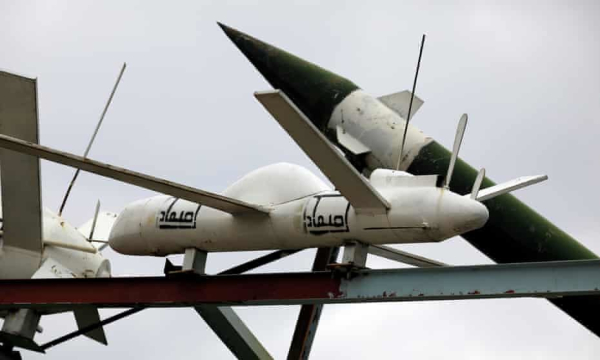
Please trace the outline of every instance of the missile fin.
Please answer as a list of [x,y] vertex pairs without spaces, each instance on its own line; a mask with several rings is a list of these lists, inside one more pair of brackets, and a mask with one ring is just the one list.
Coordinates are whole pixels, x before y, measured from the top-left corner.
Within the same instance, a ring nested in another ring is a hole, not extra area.
[[[378,100],[380,101],[389,108],[399,114],[403,119],[407,119],[409,105],[411,97],[411,92],[408,90],[403,91],[379,97]],[[423,105],[424,101],[415,95],[413,101],[411,112],[411,119],[420,108]]]
[[356,155],[366,154],[372,150],[366,146],[359,140],[354,137],[345,131],[341,126],[337,126],[336,130],[338,142],[347,150],[351,152]]

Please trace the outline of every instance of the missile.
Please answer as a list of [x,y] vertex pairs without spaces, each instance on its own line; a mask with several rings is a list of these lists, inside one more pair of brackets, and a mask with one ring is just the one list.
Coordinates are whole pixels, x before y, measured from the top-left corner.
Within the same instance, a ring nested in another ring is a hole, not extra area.
[[[329,140],[341,149],[359,170],[368,173],[379,167],[394,169],[398,161],[400,138],[403,131],[408,107],[406,91],[379,98],[371,96],[351,81],[278,48],[225,25],[219,24],[227,36],[271,85],[287,94]],[[482,228],[461,235],[471,244],[494,261],[499,263],[597,259],[595,254],[530,207],[511,195],[504,195],[485,201],[491,219]],[[400,169],[415,175],[442,174],[449,164],[452,152],[413,126],[409,125],[404,155],[400,162]],[[600,336],[600,320],[594,315],[600,304],[599,297],[570,297],[550,300],[593,332]],[[458,158],[449,187],[453,191],[460,194],[468,193],[479,172],[462,160]],[[482,188],[494,186],[492,179],[484,178]]]

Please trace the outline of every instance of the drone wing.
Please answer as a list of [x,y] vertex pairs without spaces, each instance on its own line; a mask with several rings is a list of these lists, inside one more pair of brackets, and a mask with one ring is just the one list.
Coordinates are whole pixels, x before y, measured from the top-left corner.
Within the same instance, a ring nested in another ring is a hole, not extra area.
[[[3,255],[0,264],[0,275],[5,278],[30,278],[38,268],[41,261],[43,248],[42,237],[42,220],[40,186],[40,170],[39,159],[31,157],[8,150],[0,150],[0,162],[2,166],[1,178],[2,206],[3,213],[2,224]],[[0,71],[0,132],[36,143],[38,143],[37,89],[36,80],[6,72]]]
[[348,200],[357,212],[377,214],[385,213],[390,207],[389,203],[378,193],[364,177],[360,175],[352,165],[339,153],[302,112],[280,89],[271,91],[255,92],[255,96],[267,110],[279,123],[336,187]]
[[260,214],[266,214],[270,211],[263,207],[194,188],[118,167],[106,164],[86,158],[56,150],[43,146],[0,134],[0,148],[8,149],[18,152],[76,168],[99,175],[183,199],[217,209],[234,215],[247,213]]

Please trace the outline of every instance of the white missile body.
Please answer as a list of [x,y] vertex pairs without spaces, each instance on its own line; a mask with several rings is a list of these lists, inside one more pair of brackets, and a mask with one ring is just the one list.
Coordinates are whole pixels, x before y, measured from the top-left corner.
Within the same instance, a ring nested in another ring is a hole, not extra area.
[[172,197],[159,196],[135,202],[121,212],[110,234],[110,246],[120,253],[134,255],[155,255],[160,256],[185,252],[186,247],[209,251],[240,251],[278,249],[294,249],[340,245],[349,240],[356,240],[369,244],[437,242],[483,226],[489,217],[486,207],[479,202],[436,186],[437,176],[414,177],[406,173],[380,169],[371,175],[371,183],[390,204],[390,210],[383,214],[358,213],[340,193],[332,190],[313,174],[300,166],[282,163],[268,166],[251,172],[226,190],[224,196],[270,208],[269,215],[258,214],[237,216]]
[[[338,146],[355,155],[364,155],[366,169],[376,169],[380,168],[395,169],[400,153],[400,145],[407,120],[400,115],[408,113],[408,103],[411,93],[407,91],[388,95],[377,99],[362,90],[356,90],[350,94],[335,107],[327,126],[330,131],[335,132]],[[426,135],[414,125],[409,123],[405,140],[403,158],[400,163],[400,170],[406,169],[412,162],[422,148],[432,142],[432,138]],[[420,106],[413,106],[412,112],[413,116],[424,102],[416,97],[415,102]]]

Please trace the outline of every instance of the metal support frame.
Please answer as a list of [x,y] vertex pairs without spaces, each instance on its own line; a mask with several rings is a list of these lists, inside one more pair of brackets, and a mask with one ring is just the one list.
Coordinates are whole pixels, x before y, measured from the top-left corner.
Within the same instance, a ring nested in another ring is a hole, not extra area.
[[[302,305],[299,313],[287,358],[288,360],[303,359],[308,359],[319,323],[323,308],[322,304],[315,304],[311,305]],[[337,259],[339,252],[339,246],[332,248],[318,248],[316,254],[312,269],[313,272],[326,270],[327,265],[333,263]]]
[[273,359],[273,358],[235,312],[231,307],[224,306],[220,307],[212,305],[201,305],[194,308],[233,354],[239,359]]
[[183,271],[192,271],[200,275],[204,275],[206,266],[207,256],[207,252],[193,248],[189,248],[185,250],[182,268]]
[[86,326],[78,330],[60,337],[56,339],[42,345],[39,347],[44,351],[50,348],[65,342],[79,336],[84,335],[88,332],[92,331],[103,326],[124,318],[139,312],[145,308],[133,308],[124,311],[120,313],[116,314],[97,323]]
[[0,280],[0,309],[30,308],[49,309],[72,309],[89,305],[100,307],[184,307],[204,305],[278,305],[355,303],[372,302],[532,297],[550,298],[564,296],[600,295],[600,260],[575,261],[467,266],[378,270],[363,270],[352,272],[350,277],[332,272],[286,273],[201,276],[195,275],[167,277],[139,277],[115,278]]
[[241,264],[224,271],[220,272],[219,275],[240,274],[245,272],[259,267],[266,264],[282,259],[286,257],[295,254],[303,249],[299,249],[297,250],[281,250],[275,251],[254,259]]
[[[217,335],[238,358],[267,359],[272,358],[260,344],[231,308],[211,305],[200,305],[195,308]],[[323,304],[309,304],[301,307],[287,359],[308,359],[319,322]],[[367,247],[370,254],[417,266],[441,266],[445,264],[386,246],[371,246]],[[144,309],[138,306],[95,323],[83,326],[77,331],[65,335],[40,346],[40,350],[43,351],[81,335],[98,329],[113,322],[134,314]],[[239,274],[294,254],[301,250],[278,250],[220,272],[219,275]],[[187,249],[181,270],[192,270],[198,274],[204,274],[207,257],[205,253],[196,249]],[[325,270],[328,265],[335,262],[339,253],[339,248],[318,248],[312,268],[312,272]],[[346,253],[345,259],[351,261],[354,250]],[[361,256],[365,255],[361,248]]]
[[[99,328],[103,326],[137,313],[145,309],[145,307],[136,307],[124,311],[120,313],[116,314],[96,323],[83,327],[78,330],[65,335],[51,341],[40,346],[40,350],[44,351],[65,342]],[[251,270],[286,257],[302,250],[283,250],[275,251],[265,255],[230,268],[219,273],[219,275],[238,274]],[[17,359],[18,352],[14,352],[9,348],[0,348],[0,360],[3,360],[2,356],[11,356],[10,360]],[[168,259],[166,264],[173,266]],[[179,267],[174,267],[174,270]]]
[[12,346],[9,346],[4,345],[0,346],[0,360],[22,360],[22,358],[20,352],[16,351],[14,351]]
[[[89,307],[87,308],[79,308],[74,310],[73,312],[77,325],[78,329],[86,328],[86,327],[96,323],[100,322],[100,315],[97,308],[93,307]],[[83,334],[85,336],[104,345],[108,345],[105,333],[102,327],[99,327]]]
[[33,341],[33,338],[39,325],[41,314],[34,309],[19,309],[13,311],[6,316],[0,334],[0,342],[7,343],[33,351],[43,352],[39,345]]
[[[248,360],[260,360],[271,359],[273,358],[231,307],[220,307],[212,305],[201,305],[194,307],[196,311],[233,354],[239,359]],[[207,252],[192,248],[190,248],[185,251],[182,268],[183,271],[192,271],[199,275],[204,275],[206,266],[207,256]]]
[[[43,353],[44,351],[33,339],[39,326],[41,315],[39,312],[34,309],[15,309],[8,314],[4,319],[4,324],[2,324],[2,331],[0,331],[0,342],[25,349]],[[9,351],[2,355],[7,356],[13,352]]]
[[21,336],[27,338],[32,339],[36,332],[41,315],[34,310],[26,309],[21,309],[11,313],[6,316],[2,327],[2,331],[18,336]]
[[344,244],[344,250],[342,260],[342,264],[348,264],[353,266],[365,268],[366,262],[368,253],[369,245],[362,243],[358,241],[350,241]]
[[381,257],[394,261],[402,263],[419,267],[430,267],[447,266],[447,264],[410,253],[406,252],[393,248],[389,246],[381,245],[369,245],[368,252],[373,255]]

